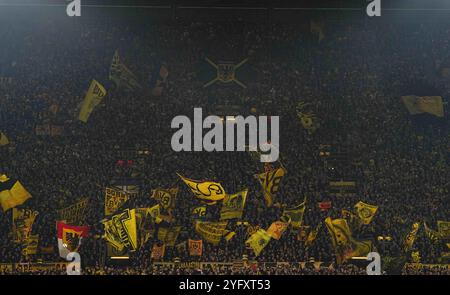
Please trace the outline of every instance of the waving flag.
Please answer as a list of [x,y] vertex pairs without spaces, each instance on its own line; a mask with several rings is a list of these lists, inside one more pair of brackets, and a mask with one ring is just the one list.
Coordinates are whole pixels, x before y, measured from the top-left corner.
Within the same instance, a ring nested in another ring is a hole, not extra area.
[[89,226],[74,226],[66,224],[61,221],[57,221],[57,229],[58,245],[60,257],[66,259],[67,255],[71,252],[77,252],[81,244],[82,239],[87,237],[89,233]]
[[4,212],[8,210],[17,206],[21,205],[30,198],[31,198],[31,194],[26,190],[18,180],[11,179],[5,175],[0,175],[0,203]]
[[196,197],[202,200],[210,202],[209,205],[215,204],[216,202],[224,199],[226,195],[225,191],[221,184],[216,182],[206,181],[199,181],[186,178],[178,174],[178,175],[185,183],[189,187]]

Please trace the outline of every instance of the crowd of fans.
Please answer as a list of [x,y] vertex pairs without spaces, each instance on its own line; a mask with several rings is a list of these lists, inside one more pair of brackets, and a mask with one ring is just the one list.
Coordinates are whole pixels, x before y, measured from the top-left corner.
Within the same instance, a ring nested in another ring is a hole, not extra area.
[[[191,178],[219,181],[230,194],[248,188],[249,195],[242,220],[264,228],[280,218],[284,205],[292,207],[307,199],[304,224],[313,228],[329,216],[339,219],[342,209],[351,209],[359,200],[379,206],[373,221],[353,236],[372,240],[382,257],[402,257],[411,260],[410,253],[403,253],[403,241],[415,221],[436,228],[437,220],[449,220],[450,141],[449,120],[409,115],[400,99],[401,95],[440,95],[447,99],[450,93],[450,79],[439,75],[439,69],[450,62],[450,24],[383,24],[335,23],[325,24],[325,38],[318,43],[317,36],[300,26],[291,24],[173,22],[169,24],[141,22],[130,24],[101,21],[57,23],[49,19],[37,26],[31,22],[17,25],[0,19],[0,36],[2,43],[0,76],[12,76],[12,84],[0,86],[0,130],[8,136],[12,144],[0,148],[0,173],[20,180],[33,197],[21,206],[40,212],[31,231],[39,236],[39,247],[55,246],[54,253],[25,257],[11,238],[11,212],[0,213],[0,263],[16,263],[36,260],[58,261],[55,224],[58,210],[86,197],[90,200],[86,223],[91,226],[91,235],[82,242],[81,256],[89,274],[182,274],[183,270],[159,268],[151,266],[150,252],[157,239],[156,235],[130,257],[130,264],[126,271],[104,266],[106,255],[101,221],[104,217],[104,189],[114,180],[139,180],[140,196],[126,203],[128,208],[147,207],[156,203],[149,197],[153,188],[176,186],[180,188],[174,213],[174,224],[184,226],[178,240],[199,239],[192,225],[191,209],[199,203],[175,173]],[[264,171],[264,166],[246,153],[173,152],[170,145],[171,137],[175,130],[170,128],[171,120],[178,115],[192,116],[194,107],[202,107],[204,112],[213,113],[218,105],[237,105],[244,116],[251,114],[280,116],[280,160],[287,171],[275,199],[276,206],[266,208],[260,185],[254,175]],[[311,248],[305,246],[291,229],[278,241],[271,241],[258,257],[245,247],[246,229],[236,226],[236,237],[215,247],[205,242],[202,256],[194,258],[173,248],[166,248],[165,262],[180,256],[182,261],[237,261],[245,254],[258,261],[334,261],[334,252],[327,229],[323,226]],[[246,57],[253,74],[242,78],[248,88],[218,84],[204,88],[199,66],[207,55],[213,60],[241,61]],[[124,62],[138,78],[143,88],[135,91],[118,90],[108,79],[109,66],[116,48]],[[106,86],[108,93],[85,124],[77,120],[79,106],[92,78]],[[290,268],[247,269],[244,274],[359,274],[363,270],[350,266],[317,270]],[[423,263],[440,263],[441,254],[447,250],[445,243],[432,244],[421,229],[413,246]],[[151,96],[150,74],[161,61],[168,65],[169,77],[161,96]],[[314,133],[303,128],[297,116],[296,107],[300,101],[307,102],[321,125]],[[348,196],[330,195],[328,183],[335,179],[357,181],[356,194]],[[133,156],[131,166],[118,165],[121,150],[149,149],[151,154],[138,158]],[[47,123],[64,127],[62,136],[37,136],[35,126]],[[209,206],[206,219],[218,220],[220,206]],[[322,212],[316,204],[322,201],[331,201],[332,208]],[[230,269],[204,270],[204,273],[243,273]],[[443,273],[443,271],[407,269],[403,273]],[[330,157],[320,157],[322,146],[329,146]],[[379,235],[393,237],[389,242],[378,240]],[[57,105],[57,112],[49,112],[51,105]]]

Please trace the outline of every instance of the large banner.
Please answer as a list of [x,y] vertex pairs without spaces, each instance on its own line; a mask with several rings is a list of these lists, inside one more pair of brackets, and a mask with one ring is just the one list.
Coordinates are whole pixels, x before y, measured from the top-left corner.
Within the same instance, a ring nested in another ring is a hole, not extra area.
[[15,243],[24,243],[28,238],[32,230],[32,227],[38,212],[30,209],[21,209],[13,208],[12,219],[12,228],[13,238]]
[[122,212],[113,216],[110,220],[103,221],[105,232],[104,237],[111,245],[117,252],[121,252],[125,250],[129,250],[133,251],[137,249],[137,240],[136,221],[136,217],[135,210],[126,209]]
[[138,195],[138,191],[126,191],[113,187],[107,187],[105,190],[105,215],[107,216],[112,214],[116,212],[124,203],[130,199],[130,198],[135,197]]
[[444,112],[443,101],[441,96],[425,96],[421,97],[413,95],[409,96],[402,96],[401,98],[405,106],[408,110],[411,115],[419,114],[424,113],[428,113],[438,117],[444,117]]
[[228,195],[224,198],[222,208],[220,214],[220,219],[222,220],[235,219],[241,219],[243,214],[244,209],[248,191],[248,189],[245,190],[240,192],[232,195]]
[[197,220],[195,223],[195,229],[198,234],[205,240],[212,244],[217,246],[219,244],[222,237],[226,232],[226,228],[228,224],[228,221],[214,222],[205,221],[201,221]]
[[64,221],[69,224],[82,224],[84,223],[88,206],[89,199],[88,198],[84,198],[78,202],[68,207],[58,210],[59,219]]

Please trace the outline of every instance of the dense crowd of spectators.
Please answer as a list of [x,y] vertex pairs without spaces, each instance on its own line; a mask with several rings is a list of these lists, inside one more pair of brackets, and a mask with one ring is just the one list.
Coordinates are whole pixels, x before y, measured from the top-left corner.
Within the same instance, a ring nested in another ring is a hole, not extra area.
[[[354,237],[372,240],[381,256],[398,257],[411,255],[402,251],[404,238],[415,222],[426,223],[435,229],[437,220],[449,220],[449,159],[450,137],[448,115],[443,119],[409,115],[399,97],[403,95],[442,95],[446,101],[450,93],[450,79],[439,75],[439,69],[450,62],[450,24],[445,24],[329,24],[325,26],[325,38],[320,42],[308,30],[293,24],[282,24],[175,22],[168,24],[137,23],[129,24],[98,21],[57,23],[51,20],[36,25],[31,22],[17,25],[0,19],[0,36],[2,43],[0,76],[12,76],[12,84],[0,86],[0,130],[9,137],[11,144],[0,148],[0,173],[20,180],[33,196],[22,207],[39,211],[32,233],[39,234],[40,247],[57,246],[55,224],[58,209],[68,206],[85,197],[91,199],[85,224],[91,225],[91,236],[83,242],[81,253],[85,264],[92,267],[91,274],[114,274],[121,271],[101,266],[105,260],[105,241],[98,237],[103,234],[104,190],[114,179],[132,179],[140,181],[140,196],[127,202],[126,208],[146,207],[156,203],[149,196],[153,188],[180,186],[173,223],[184,227],[177,241],[199,238],[192,226],[191,209],[199,203],[177,176],[176,172],[193,179],[206,179],[220,182],[229,194],[248,188],[249,195],[242,220],[266,228],[281,215],[283,205],[293,207],[308,198],[304,224],[313,228],[329,216],[339,219],[342,209],[351,209],[360,200],[380,207],[371,224],[354,233]],[[241,108],[241,115],[280,115],[280,142],[281,160],[287,171],[276,197],[279,206],[266,208],[260,185],[254,176],[265,168],[246,153],[173,152],[170,145],[171,137],[175,130],[170,128],[171,119],[178,115],[192,116],[194,107],[202,107],[205,113],[213,113],[218,105],[235,105]],[[308,248],[298,241],[296,231],[290,230],[278,241],[272,241],[257,258],[245,246],[246,230],[235,226],[236,236],[229,242],[224,241],[217,247],[204,242],[203,257],[193,258],[172,248],[167,249],[164,260],[234,261],[246,254],[259,261],[334,261],[334,253],[326,227],[322,227],[314,244]],[[248,57],[252,74],[243,78],[248,88],[216,84],[205,89],[198,68],[206,55],[213,60],[239,61]],[[39,258],[48,261],[61,261],[57,253],[23,257],[20,246],[11,240],[11,212],[5,212],[0,215],[0,262],[24,262]],[[117,48],[124,63],[137,75],[143,89],[133,91],[117,90],[108,79],[109,64]],[[92,79],[96,79],[107,88],[108,94],[92,114],[86,125],[76,120],[79,106]],[[151,268],[150,250],[157,241],[156,234],[144,247],[131,254],[130,267],[125,273],[159,274],[180,272],[178,270]],[[432,244],[421,229],[413,246],[424,263],[438,263],[442,252],[448,251],[444,243]],[[167,64],[170,76],[161,97],[151,96],[150,76],[161,61]],[[321,125],[314,133],[304,129],[297,118],[296,107],[300,101],[308,102]],[[293,274],[355,274],[361,271],[348,267],[313,271],[294,269],[262,269],[248,273]],[[356,193],[352,196],[332,196],[327,183],[335,179],[357,181]],[[118,166],[121,150],[150,149],[150,156],[134,158],[131,167]],[[62,136],[36,136],[35,126],[46,123],[65,127]],[[209,206],[206,219],[218,221],[220,206]],[[319,201],[331,201],[332,208],[324,212],[317,207]],[[322,147],[327,145],[332,155],[327,158],[319,156]],[[378,236],[391,236],[390,242],[380,241]],[[48,111],[53,104],[58,106],[58,112]]]

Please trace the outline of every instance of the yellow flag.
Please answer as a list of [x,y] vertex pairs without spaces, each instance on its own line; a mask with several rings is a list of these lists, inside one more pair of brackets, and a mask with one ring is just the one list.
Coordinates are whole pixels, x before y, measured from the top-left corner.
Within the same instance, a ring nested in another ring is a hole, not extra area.
[[125,191],[117,188],[111,187],[107,187],[105,190],[105,215],[110,215],[114,213],[129,199],[138,195],[138,193],[137,192]]
[[246,244],[250,246],[253,250],[256,256],[259,256],[262,250],[266,247],[269,242],[271,238],[271,237],[265,230],[261,229],[258,230],[258,231],[251,236],[250,237],[246,242]]
[[100,83],[95,80],[94,79],[91,83],[81,107],[78,119],[86,124],[90,115],[94,109],[101,101],[106,94],[107,93],[105,89]]
[[438,117],[444,117],[443,101],[441,96],[426,96],[420,97],[412,95],[410,96],[402,96],[401,98],[407,109],[408,109],[409,113],[413,115],[423,113],[428,113],[434,115]]
[[212,202],[207,204],[215,204],[215,202],[219,201],[224,199],[226,195],[225,191],[221,184],[216,182],[206,181],[203,182],[186,178],[178,174],[178,175],[186,184],[191,190],[197,198],[205,201]]
[[286,208],[283,212],[283,216],[287,217],[287,220],[290,220],[290,224],[291,224],[293,228],[300,228],[301,225],[303,221],[303,217],[306,207],[306,201],[305,201],[293,208]]
[[220,215],[220,219],[223,220],[234,219],[238,219],[242,218],[244,208],[247,196],[248,190],[245,190],[238,193],[232,195],[228,195],[224,198],[222,207]]
[[418,231],[420,227],[420,223],[418,222],[417,222],[413,224],[412,229],[408,234],[405,239],[404,244],[404,251],[407,252],[411,250],[412,250],[413,245]]
[[160,227],[158,231],[158,239],[162,242],[168,246],[174,246],[181,230],[181,226],[177,226],[170,228],[166,228]]
[[266,203],[267,206],[270,207],[272,206],[274,196],[279,189],[279,186],[282,178],[285,174],[285,170],[283,168],[280,168],[267,172],[262,173],[258,175],[258,179],[263,188],[264,196]]
[[315,229],[311,230],[306,239],[305,244],[306,247],[310,247],[312,245],[316,238],[318,234],[318,233],[322,226],[322,222],[320,222],[316,227]]
[[9,144],[9,140],[8,139],[4,133],[0,132],[0,146],[5,146]]
[[12,225],[13,225],[12,229],[14,242],[18,243],[22,243],[26,241],[31,233],[33,224],[38,213],[39,212],[28,209],[21,209],[13,208],[12,215]]
[[330,234],[333,246],[336,252],[336,260],[338,264],[340,264],[348,259],[352,257],[359,256],[364,256],[372,251],[372,241],[359,241],[352,238],[351,232],[346,220],[344,219],[337,219],[333,220],[329,217],[325,219],[325,223],[327,227]]
[[2,207],[4,212],[10,209],[22,204],[32,196],[22,185],[19,181],[13,180],[8,178],[5,174],[0,177],[0,203]]
[[226,232],[226,226],[228,225],[228,221],[215,222],[203,221],[197,220],[195,223],[195,229],[198,234],[205,240],[212,244],[217,246],[219,244],[222,237]]
[[369,224],[374,216],[378,208],[378,206],[368,204],[361,201],[360,201],[355,205],[355,209],[356,211],[358,216],[365,225]]
[[135,209],[127,209],[121,213],[114,215],[111,219],[104,222],[103,223],[105,227],[105,233],[104,237],[116,250],[121,251],[124,249],[135,250],[137,249],[137,241],[136,218]]
[[437,224],[439,235],[441,238],[442,239],[450,239],[450,222],[448,221],[439,221],[441,220],[437,221]]
[[161,207],[165,209],[174,208],[175,206],[175,202],[178,192],[178,188],[162,189],[164,188],[158,188],[154,190],[152,195],[151,198],[153,198],[160,203]]

